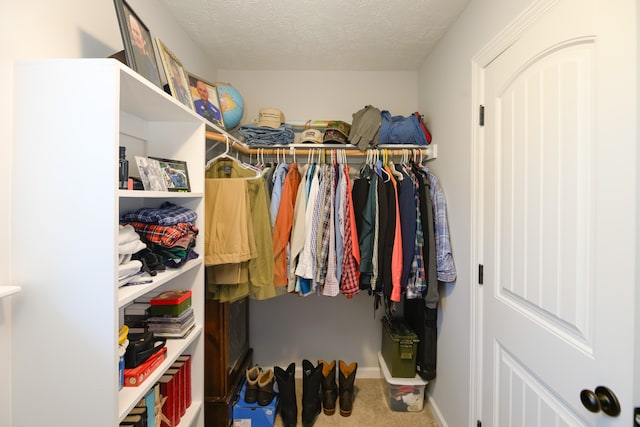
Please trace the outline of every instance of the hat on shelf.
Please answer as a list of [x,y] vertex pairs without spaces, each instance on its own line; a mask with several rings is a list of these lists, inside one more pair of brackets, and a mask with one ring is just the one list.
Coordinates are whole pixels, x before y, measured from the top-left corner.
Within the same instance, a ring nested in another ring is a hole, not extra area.
[[343,121],[329,121],[324,134],[323,143],[334,143],[347,144],[351,125]]
[[323,134],[320,130],[316,129],[306,129],[301,132],[300,143],[306,143],[308,142],[320,144],[323,142]]
[[283,113],[279,109],[273,108],[263,108],[259,110],[257,126],[264,127],[279,128],[284,121],[284,117]]

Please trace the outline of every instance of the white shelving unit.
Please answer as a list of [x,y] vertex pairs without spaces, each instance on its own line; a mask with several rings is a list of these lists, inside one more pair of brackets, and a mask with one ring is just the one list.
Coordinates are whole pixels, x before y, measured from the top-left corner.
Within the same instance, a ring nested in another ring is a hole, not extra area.
[[[15,426],[39,426],[61,424],[68,426],[116,426],[180,354],[192,354],[192,404],[179,426],[203,426],[204,354],[204,238],[199,235],[195,250],[201,256],[180,268],[158,274],[150,284],[118,288],[118,225],[121,214],[142,207],[159,207],[165,200],[197,211],[200,233],[204,211],[205,121],[119,62],[109,59],[55,59],[17,62],[14,74],[14,135],[12,193],[12,270],[15,287],[0,287],[0,297],[21,288],[21,293],[13,300],[12,337],[12,419]],[[126,306],[142,295],[154,295],[167,289],[190,289],[197,327],[183,340],[169,340],[166,361],[140,387],[118,390],[118,332]],[[118,155],[120,145],[126,146],[130,170],[136,170],[134,155],[153,156],[186,161],[191,185],[190,193],[151,192],[118,190]]]

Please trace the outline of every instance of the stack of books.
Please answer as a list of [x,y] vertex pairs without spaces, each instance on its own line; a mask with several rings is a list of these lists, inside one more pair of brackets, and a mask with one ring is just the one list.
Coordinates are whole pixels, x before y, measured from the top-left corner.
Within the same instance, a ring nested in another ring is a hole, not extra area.
[[195,322],[191,300],[192,291],[188,290],[174,290],[164,292],[151,299],[149,308],[147,310],[148,315],[147,322],[147,326],[148,330],[154,332],[155,336],[159,337],[180,339],[186,337],[195,326]]

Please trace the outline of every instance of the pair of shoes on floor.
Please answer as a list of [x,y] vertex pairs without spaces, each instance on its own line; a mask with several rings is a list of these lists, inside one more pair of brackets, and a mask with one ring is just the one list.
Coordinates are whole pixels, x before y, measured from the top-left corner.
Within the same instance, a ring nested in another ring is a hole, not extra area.
[[270,369],[264,370],[257,366],[255,366],[246,370],[246,376],[247,384],[244,399],[246,403],[252,404],[257,402],[261,406],[266,406],[270,404],[275,394],[273,387],[275,380],[274,371]]
[[[320,360],[315,368],[311,361],[304,359],[302,363],[303,382],[302,405],[302,421],[303,427],[311,427],[324,407],[325,414],[332,415],[335,411],[335,402],[339,399],[341,416],[351,416],[354,396],[354,384],[357,367],[355,362],[349,365],[340,360],[339,371],[339,389],[335,382],[336,362],[328,363]],[[278,385],[280,402],[280,412],[284,427],[295,427],[298,413],[295,386],[295,363],[291,363],[286,370],[279,367],[274,367],[274,374]]]
[[321,395],[323,411],[325,415],[334,415],[336,408],[336,401],[338,401],[340,406],[340,415],[344,417],[350,416],[352,412],[355,395],[354,390],[354,385],[357,368],[357,363],[355,362],[348,364],[340,359],[338,366],[338,384],[336,384],[336,360],[329,363],[323,360],[319,360],[318,365],[322,367]]

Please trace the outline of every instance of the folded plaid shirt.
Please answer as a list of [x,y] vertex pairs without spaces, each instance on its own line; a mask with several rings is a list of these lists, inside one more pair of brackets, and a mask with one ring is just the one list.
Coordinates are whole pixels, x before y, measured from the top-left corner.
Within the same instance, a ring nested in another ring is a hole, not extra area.
[[177,243],[182,241],[185,236],[192,236],[193,240],[198,235],[198,229],[194,225],[187,223],[180,223],[170,226],[164,226],[155,224],[136,222],[132,222],[130,223],[141,237],[141,239],[168,248],[174,247]]
[[197,218],[196,212],[190,209],[178,206],[170,202],[165,202],[158,208],[141,208],[135,211],[125,214],[121,219],[122,223],[130,222],[153,223],[159,225],[168,226],[175,225],[179,223],[194,223]]

